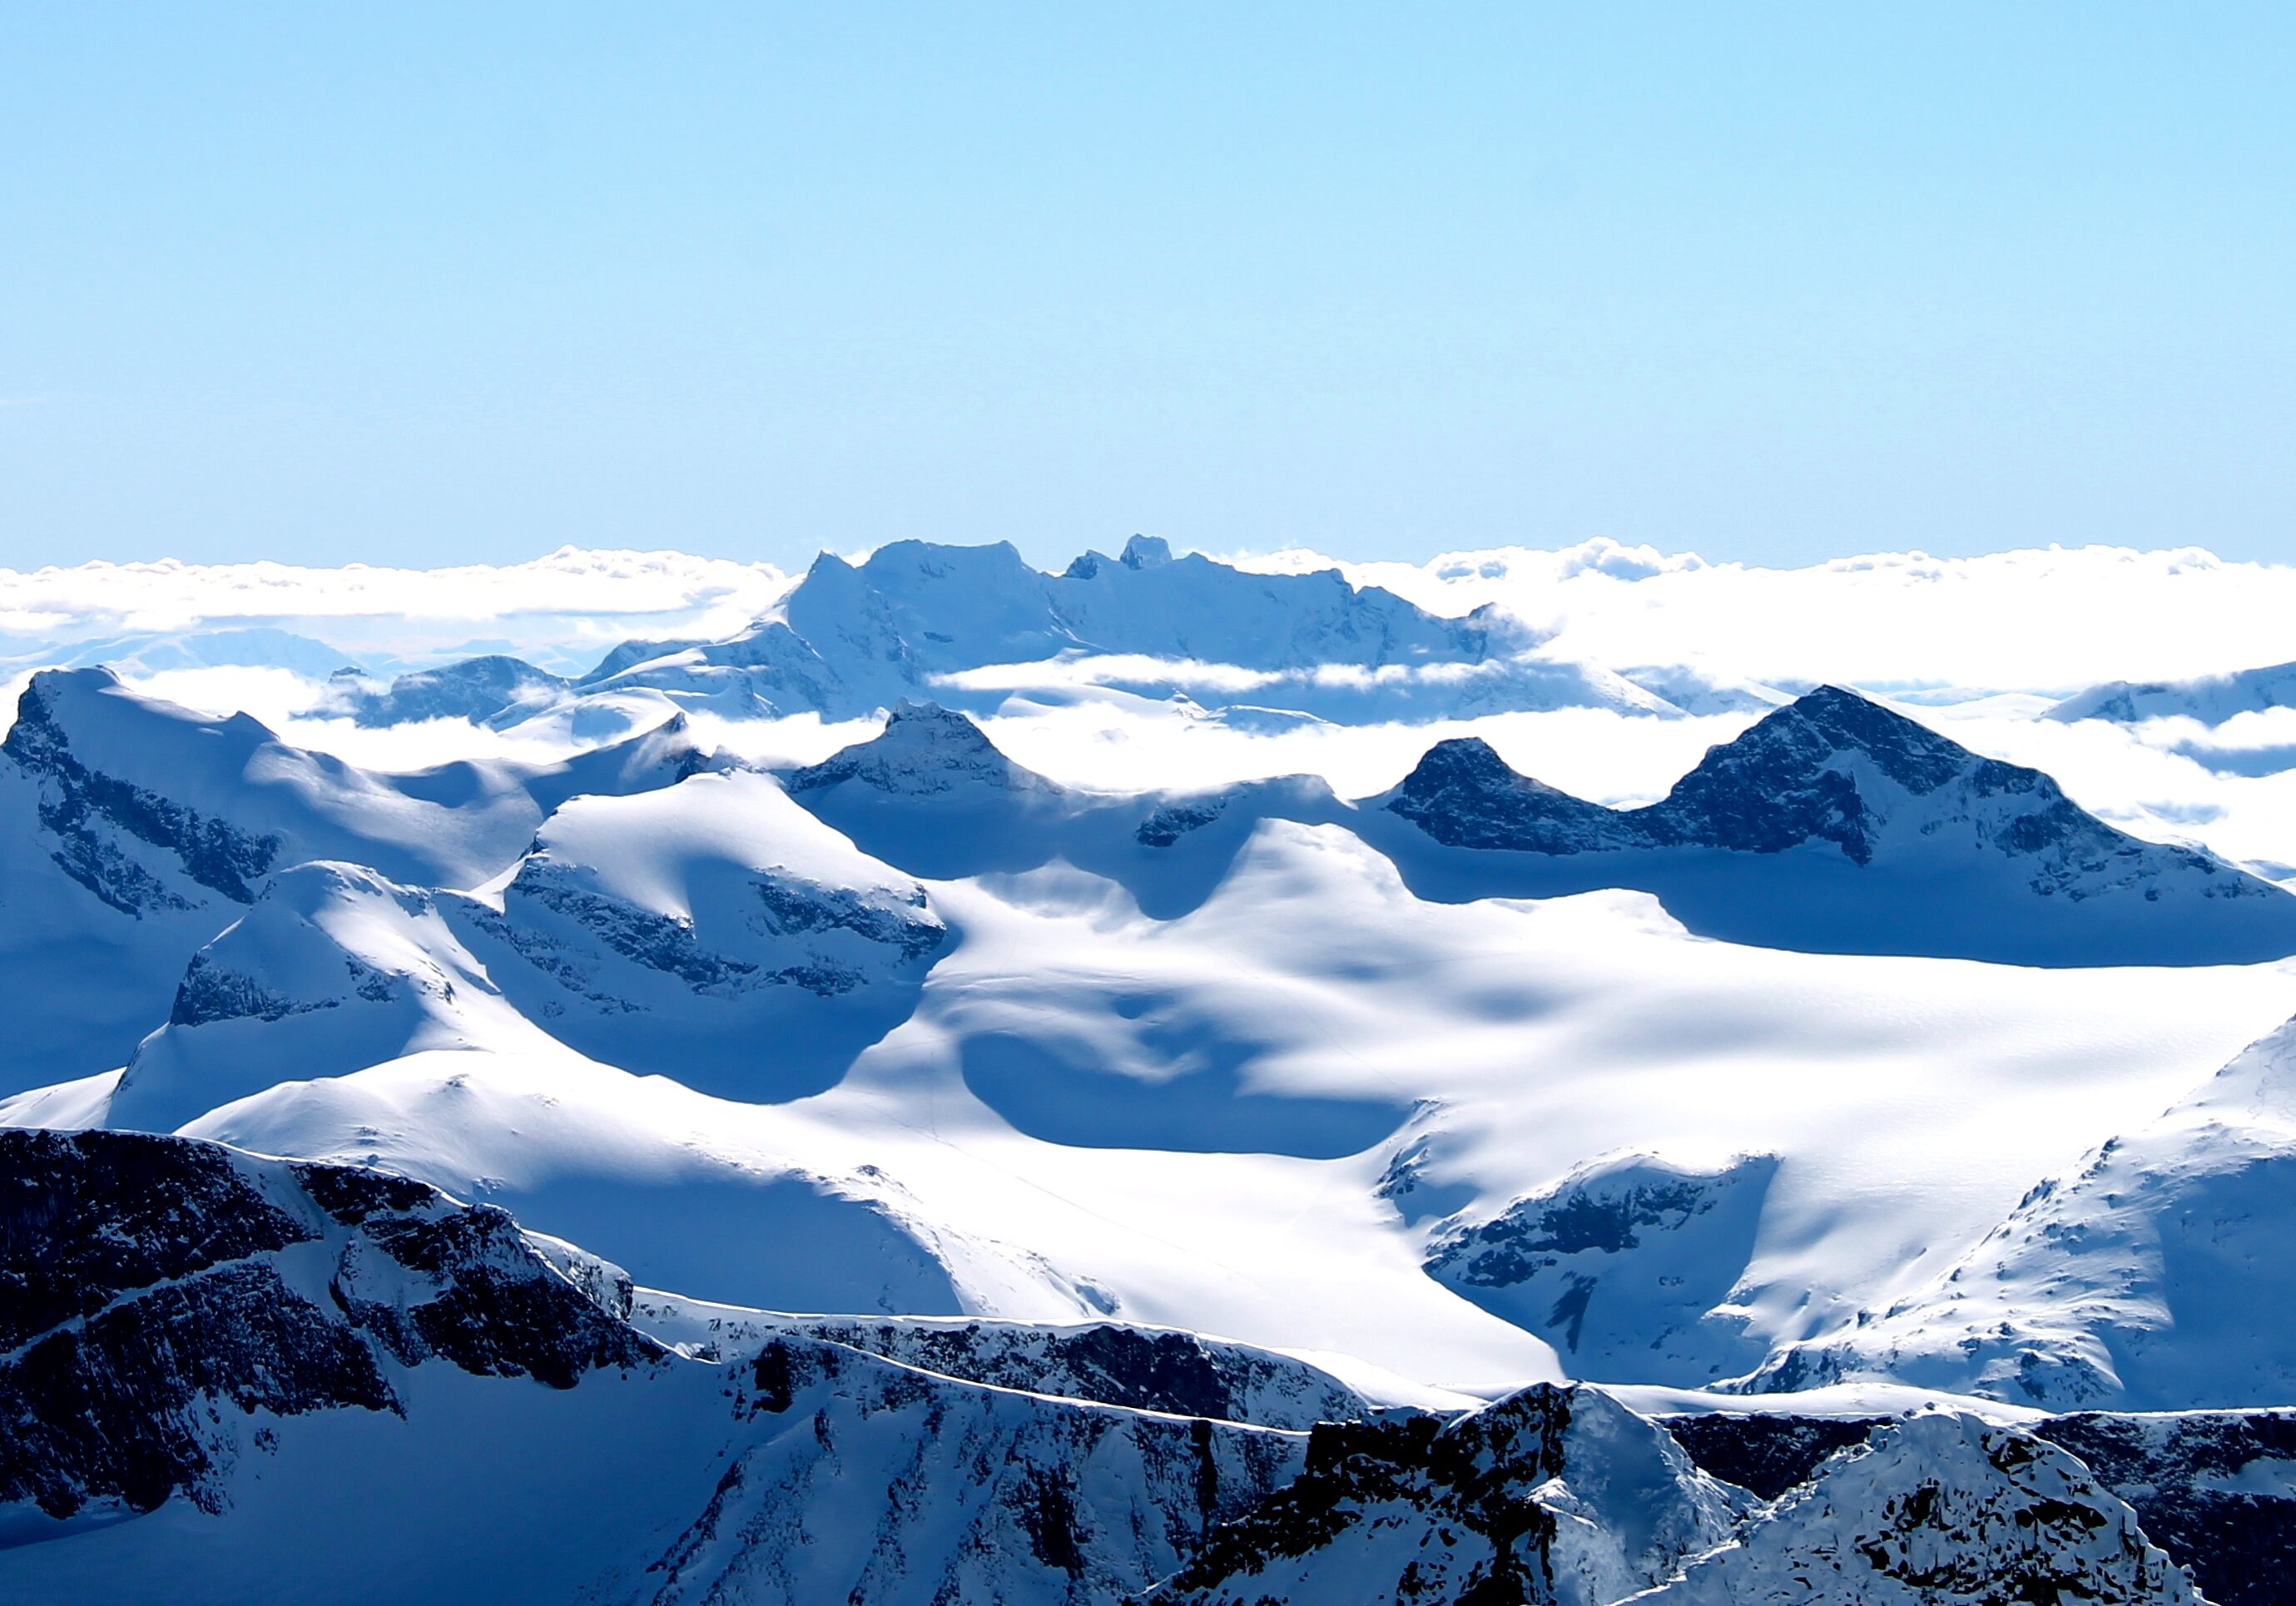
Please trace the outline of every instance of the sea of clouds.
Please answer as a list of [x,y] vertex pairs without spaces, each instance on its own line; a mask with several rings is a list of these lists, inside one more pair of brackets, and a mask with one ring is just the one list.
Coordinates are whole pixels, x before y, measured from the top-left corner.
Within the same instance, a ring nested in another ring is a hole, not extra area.
[[[2142,552],[2114,546],[2012,551],[1972,558],[1933,559],[1919,553],[1846,558],[1795,569],[1712,561],[1595,540],[1558,552],[1511,548],[1442,554],[1423,564],[1337,561],[1308,551],[1214,554],[1248,569],[1276,572],[1338,568],[1357,585],[1381,585],[1438,613],[1460,614],[1495,602],[1547,637],[1542,651],[1618,669],[1684,664],[1719,681],[1752,681],[1795,692],[1824,681],[1855,685],[1896,701],[1971,748],[2055,774],[2077,800],[2128,829],[2155,839],[2190,839],[2282,878],[2296,875],[2296,710],[2274,709],[2208,727],[2174,718],[2132,726],[2038,717],[2055,697],[2103,681],[2225,673],[2296,659],[2296,566],[2220,560],[2202,549]],[[0,574],[0,656],[20,682],[35,667],[137,651],[152,640],[205,640],[203,633],[255,628],[293,632],[330,654],[384,672],[504,651],[548,668],[578,672],[623,639],[709,639],[730,635],[771,611],[798,578],[773,565],[676,553],[561,550],[529,562],[425,570],[365,565],[95,563]],[[1392,785],[1433,740],[1472,729],[1521,770],[1613,804],[1659,797],[1709,746],[1742,730],[1751,713],[1662,721],[1587,709],[1432,723],[1253,729],[1101,685],[1107,665],[1037,665],[1005,676],[1013,694],[991,733],[1020,761],[1070,784],[1114,790],[1212,783],[1283,773],[1317,774],[1345,796]],[[317,682],[309,668],[186,661],[145,646],[138,680],[154,692],[214,712],[250,711],[292,740],[357,762],[401,770],[454,758],[562,750],[556,730],[486,732],[459,722],[365,730],[310,715]],[[810,762],[867,733],[865,722],[697,720],[706,735],[761,762]],[[1247,671],[1193,666],[1204,686],[1222,686]]]

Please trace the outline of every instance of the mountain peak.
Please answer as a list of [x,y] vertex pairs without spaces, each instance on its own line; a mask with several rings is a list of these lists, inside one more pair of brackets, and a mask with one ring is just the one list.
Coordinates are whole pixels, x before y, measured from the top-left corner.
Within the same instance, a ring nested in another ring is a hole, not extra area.
[[821,763],[796,771],[787,781],[792,795],[853,781],[888,793],[911,796],[946,792],[968,785],[1013,791],[1049,790],[1050,783],[1010,761],[968,716],[933,702],[904,699],[890,711],[884,727],[875,737],[847,748]]
[[1172,553],[1167,540],[1162,537],[1136,534],[1128,539],[1119,560],[1126,568],[1136,570],[1162,566],[1172,561]]
[[1713,748],[1645,816],[1658,840],[1771,853],[1814,840],[1832,841],[1857,864],[1870,863],[1890,799],[1875,794],[1878,778],[1916,798],[1928,798],[1954,780],[1983,772],[1988,791],[2045,792],[2044,807],[2062,799],[2044,774],[1985,760],[1915,721],[1851,692],[1831,685],[1816,688],[1764,717],[1734,740]]
[[1456,847],[1565,854],[1635,845],[1643,840],[1623,815],[1516,772],[1481,738],[1448,738],[1433,745],[1384,805],[1389,811],[1412,821],[1437,840]]

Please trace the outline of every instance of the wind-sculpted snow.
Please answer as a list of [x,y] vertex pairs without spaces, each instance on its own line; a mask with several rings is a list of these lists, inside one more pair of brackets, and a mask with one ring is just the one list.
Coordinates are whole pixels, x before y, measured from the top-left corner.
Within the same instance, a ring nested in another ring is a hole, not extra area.
[[1715,1173],[1693,1172],[1636,1155],[1591,1163],[1546,1192],[1517,1201],[1489,1220],[1446,1224],[1431,1240],[1428,1271],[1472,1300],[1554,1340],[1574,1374],[1607,1380],[1698,1384],[1740,1373],[1760,1362],[1762,1346],[1748,1336],[1745,1312],[1729,1308],[1731,1294],[1750,1260],[1776,1160],[1768,1155],[1742,1159]]
[[1877,1428],[1867,1444],[1841,1453],[1752,1521],[1742,1535],[1689,1565],[1680,1578],[1643,1598],[1655,1606],[2011,1606],[2018,1602],[2079,1601],[2103,1606],[2192,1606],[2201,1601],[2187,1575],[2148,1540],[2132,1512],[2065,1451],[2027,1434],[1989,1426],[1973,1416],[1939,1411]]
[[2059,1409],[2095,1405],[2144,1409],[2228,1405],[2296,1397],[2296,1332],[2260,1314],[2296,1308],[2296,1267],[2284,1251],[2296,1224],[2296,1022],[2252,1045],[2204,1086],[2149,1126],[2097,1146],[2071,1176],[2040,1181],[2005,1221],[1915,1291],[1774,1361],[1764,1373],[1774,1384],[1882,1372],[1977,1394]]
[[1302,1475],[1249,1515],[1216,1531],[1185,1567],[1144,1600],[1163,1606],[1257,1606],[1264,1601],[1297,1603],[1506,1602],[1606,1606],[1654,1583],[1728,1535],[1743,1497],[1701,1473],[1663,1431],[1598,1393],[1539,1386],[1451,1421],[1420,1414],[1316,1428]]
[[[168,1020],[193,953],[258,901],[270,878],[301,863],[325,859],[359,864],[409,887],[472,885],[512,865],[547,813],[578,792],[623,792],[668,785],[708,763],[679,725],[541,766],[455,764],[401,775],[365,770],[288,744],[246,715],[218,720],[133,692],[103,668],[35,675],[0,753],[0,897],[11,918],[0,925],[0,956],[22,997],[14,1058],[0,1077],[9,1089],[119,1067],[144,1035]],[[228,980],[194,979],[186,1008],[223,1007]]]
[[[554,1036],[610,1062],[674,1074],[691,1085],[755,1097],[785,1096],[826,1086],[853,1053],[906,1016],[929,963],[952,937],[921,885],[868,858],[793,805],[773,781],[752,774],[702,774],[650,797],[577,799],[554,815],[499,893],[454,900],[449,915],[502,991]],[[755,1048],[768,1040],[781,1052],[764,1061]]]

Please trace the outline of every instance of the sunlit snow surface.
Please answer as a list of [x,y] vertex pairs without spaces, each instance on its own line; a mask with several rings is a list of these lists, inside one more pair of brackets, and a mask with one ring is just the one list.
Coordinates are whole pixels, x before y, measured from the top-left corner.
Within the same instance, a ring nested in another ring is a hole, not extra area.
[[[364,611],[301,572],[55,573],[7,580],[27,674],[72,622],[134,643],[126,691],[269,725],[219,772],[156,758],[133,723],[109,762],[231,818],[249,812],[296,842],[256,903],[212,897],[101,928],[24,842],[3,863],[24,1017],[73,1009],[73,977],[106,976],[80,1014],[112,1023],[118,1052],[76,1063],[49,1046],[6,1085],[0,1121],[177,1129],[270,1153],[375,1162],[494,1201],[684,1296],[775,1309],[1125,1318],[1355,1360],[1428,1386],[1483,1392],[1538,1376],[1701,1389],[1784,1364],[2024,1398],[1989,1353],[1964,1364],[1939,1288],[2047,1178],[2090,1176],[2108,1139],[2144,1131],[2296,1009],[2290,963],[2061,968],[1756,946],[1694,935],[1660,896],[1617,885],[1550,896],[1416,896],[1407,827],[1339,810],[1393,786],[1439,739],[1480,735],[1518,771],[1606,805],[1645,804],[1792,691],[1830,679],[1897,691],[1893,705],[1978,753],[2049,771],[2087,810],[2144,839],[2194,842],[2277,880],[2296,860],[2286,709],[2193,703],[2127,720],[2043,717],[2065,695],[2109,680],[2224,673],[2276,662],[2296,579],[2189,554],[2031,553],[1958,562],[1890,558],[1773,576],[1608,548],[1347,568],[1440,617],[1496,602],[1525,620],[1549,660],[1588,665],[1595,704],[1357,721],[1250,702],[1288,668],[1055,658],[955,674],[996,749],[1061,796],[947,816],[789,791],[787,776],[877,733],[876,714],[744,717],[714,681],[666,677],[483,723],[449,717],[366,726],[329,713],[303,645],[201,642],[203,619],[272,619],[386,671],[504,647],[573,676],[622,638],[731,639],[786,602],[786,577],[695,560],[564,553],[523,571],[370,576]],[[2094,1272],[2105,1316],[2013,1267],[2008,1319],[2084,1354],[2138,1293],[2126,1257]],[[1324,782],[1266,794],[1168,849],[1140,845],[1141,799],[1282,776]],[[2185,1369],[2102,1367],[2152,1405],[2210,1394],[2207,1355]],[[1563,1242],[1540,1223],[1551,1209],[1628,1223]],[[245,976],[204,1009],[185,970],[201,948],[209,975]],[[1607,689],[1611,676],[1683,701],[1661,715]],[[1551,1262],[1516,1276],[1488,1254],[1513,1241]],[[487,613],[525,586],[541,600],[498,630]],[[2242,1353],[2242,1378],[2277,1389],[2276,1362]],[[684,709],[674,753],[648,733]],[[682,753],[723,758],[679,780]]]

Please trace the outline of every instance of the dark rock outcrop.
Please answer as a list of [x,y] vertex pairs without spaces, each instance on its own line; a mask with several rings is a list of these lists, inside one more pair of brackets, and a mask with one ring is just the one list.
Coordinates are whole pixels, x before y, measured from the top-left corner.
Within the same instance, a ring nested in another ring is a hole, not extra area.
[[237,1439],[219,1405],[245,1416],[293,1417],[324,1410],[397,1411],[391,1369],[436,1358],[478,1375],[527,1377],[567,1389],[592,1368],[652,1365],[665,1352],[599,1308],[539,1256],[500,1209],[460,1205],[422,1184],[344,1168],[258,1160],[209,1143],[135,1134],[0,1129],[0,1507],[25,1504],[58,1520],[93,1508],[147,1512],[175,1494],[217,1511]]

